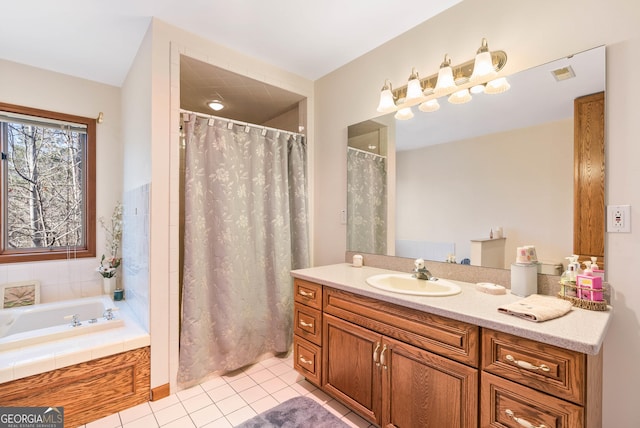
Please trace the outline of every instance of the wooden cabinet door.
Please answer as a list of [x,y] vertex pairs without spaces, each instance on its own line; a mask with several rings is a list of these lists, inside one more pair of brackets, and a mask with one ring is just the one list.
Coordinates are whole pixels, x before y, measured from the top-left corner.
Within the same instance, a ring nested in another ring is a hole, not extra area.
[[403,428],[422,427],[420,428],[462,427],[466,428],[477,427],[478,419],[478,370],[404,343],[385,337],[382,343],[386,353],[381,354],[382,376],[382,426]]
[[380,423],[381,397],[380,393],[381,379],[380,373],[382,369],[379,363],[382,339],[381,335],[330,315],[326,314],[323,318],[323,386],[325,391],[342,401],[358,412],[362,416],[375,423]]
[[604,109],[605,105],[604,92],[598,93],[578,98],[574,102],[574,248],[573,253],[581,256],[580,260],[587,259],[591,256],[597,256],[604,264],[605,210],[605,172]]

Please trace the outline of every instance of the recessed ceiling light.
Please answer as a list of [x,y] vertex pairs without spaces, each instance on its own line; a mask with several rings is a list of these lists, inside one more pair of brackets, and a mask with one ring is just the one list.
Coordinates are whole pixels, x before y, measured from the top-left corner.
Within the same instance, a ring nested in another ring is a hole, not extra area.
[[209,101],[208,106],[215,111],[223,110],[224,106],[220,100],[214,100],[210,102]]

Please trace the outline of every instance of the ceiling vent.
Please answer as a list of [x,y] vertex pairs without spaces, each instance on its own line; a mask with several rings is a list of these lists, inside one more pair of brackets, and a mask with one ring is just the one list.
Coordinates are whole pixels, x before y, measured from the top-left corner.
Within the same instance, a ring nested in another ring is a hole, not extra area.
[[557,82],[562,81],[575,77],[575,73],[571,66],[568,66],[553,70],[551,72]]

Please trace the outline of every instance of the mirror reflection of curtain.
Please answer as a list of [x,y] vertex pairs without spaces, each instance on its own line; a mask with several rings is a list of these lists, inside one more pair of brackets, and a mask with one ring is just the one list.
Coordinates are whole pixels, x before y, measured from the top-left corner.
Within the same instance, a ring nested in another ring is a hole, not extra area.
[[376,254],[386,254],[387,242],[387,172],[386,157],[348,147],[347,158],[347,181],[348,185],[347,194],[347,249]]
[[213,372],[226,372],[251,364],[264,354],[287,352],[291,349],[292,339],[293,289],[289,270],[309,266],[308,209],[306,166],[306,143],[303,136],[269,130],[264,137],[262,128],[251,127],[247,133],[244,126],[235,125],[230,131],[225,120],[215,120],[211,127],[208,119],[191,115],[183,127],[186,147],[184,259],[183,298],[178,381],[182,385],[194,384]]

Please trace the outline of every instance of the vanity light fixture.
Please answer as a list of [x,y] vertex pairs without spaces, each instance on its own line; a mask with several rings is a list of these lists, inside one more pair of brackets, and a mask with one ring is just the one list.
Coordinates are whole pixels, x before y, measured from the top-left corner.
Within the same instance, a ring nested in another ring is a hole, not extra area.
[[406,107],[398,110],[394,116],[396,120],[406,120],[410,119],[414,117],[413,111],[412,111],[411,107]]
[[470,83],[474,84],[474,85],[482,81],[486,81],[496,77],[497,73],[493,65],[493,63],[486,38],[482,38],[481,46],[478,50],[475,58],[473,71],[469,79]]
[[420,80],[419,81],[419,76],[415,68],[412,68],[412,72],[408,80],[407,86],[407,90],[406,99],[408,101],[423,98],[423,91]]
[[445,54],[444,60],[441,64],[438,74],[437,81],[436,85],[434,89],[434,95],[438,97],[450,93],[456,89],[456,84],[453,77],[453,71],[451,67],[451,59]]
[[376,110],[381,113],[389,113],[397,110],[395,99],[391,83],[387,78],[381,91],[379,104]]
[[477,50],[475,58],[458,65],[452,66],[450,57],[446,54],[440,66],[438,73],[425,78],[420,79],[416,69],[412,68],[411,74],[406,85],[394,90],[390,81],[386,79],[380,94],[380,99],[377,111],[381,113],[397,112],[395,118],[401,120],[406,120],[413,117],[412,107],[418,105],[420,110],[424,112],[433,112],[439,109],[437,98],[447,96],[450,103],[461,104],[472,100],[472,94],[497,94],[507,91],[510,87],[505,77],[497,77],[506,64],[507,56],[504,51],[489,51],[487,40],[483,37],[480,48]]

